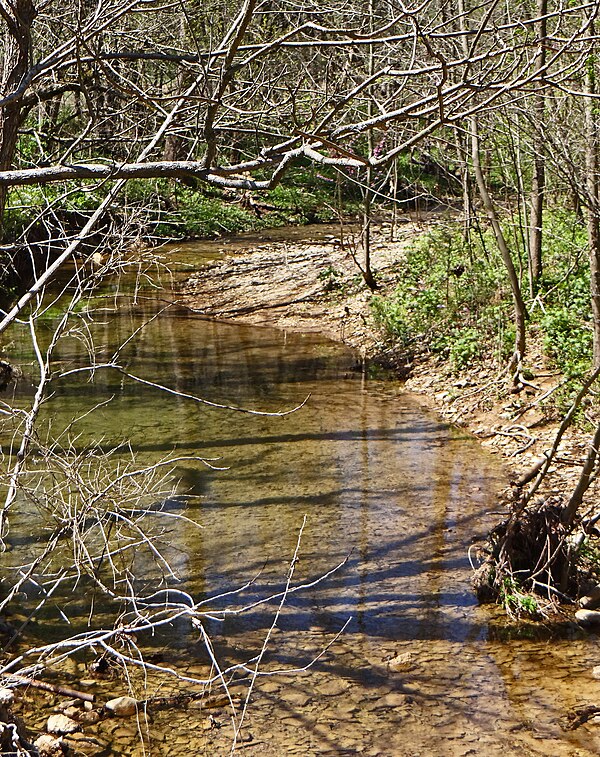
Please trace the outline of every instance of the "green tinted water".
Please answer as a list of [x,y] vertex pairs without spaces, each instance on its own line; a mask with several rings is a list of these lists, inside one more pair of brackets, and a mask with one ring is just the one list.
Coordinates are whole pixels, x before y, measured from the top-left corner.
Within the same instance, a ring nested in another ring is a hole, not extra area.
[[[186,589],[205,597],[234,589],[254,579],[241,596],[216,602],[213,607],[240,606],[282,590],[304,516],[306,520],[294,581],[310,583],[346,558],[348,562],[331,577],[288,598],[264,659],[263,670],[304,667],[312,661],[348,621],[341,639],[306,672],[258,680],[246,723],[253,738],[242,749],[267,755],[302,754],[437,755],[598,755],[600,741],[592,724],[566,734],[558,721],[575,703],[600,700],[599,684],[590,675],[596,660],[595,640],[578,636],[572,640],[507,639],[493,610],[478,607],[471,591],[468,549],[494,521],[495,494],[504,480],[495,460],[462,432],[452,430],[424,409],[395,382],[370,379],[356,357],[343,346],[306,335],[208,321],[174,306],[152,322],[124,351],[130,373],[212,401],[274,412],[294,406],[311,396],[302,410],[283,418],[265,418],[209,408],[100,370],[91,382],[77,374],[59,381],[51,407],[55,426],[60,428],[111,397],[112,401],[72,428],[73,444],[81,451],[98,438],[108,448],[128,438],[142,465],[169,455],[206,456],[228,470],[212,470],[190,459],[178,464],[175,474],[181,495],[166,502],[165,511],[182,514],[203,527],[197,530],[184,520],[172,521],[160,544]],[[95,730],[115,754],[140,753],[140,730],[155,754],[226,754],[232,737],[226,709],[215,709],[213,728],[199,709],[157,711],[138,727],[127,721],[105,721]],[[206,623],[222,663],[252,659],[259,651],[278,604],[276,600],[221,623]],[[99,361],[162,306],[151,297],[116,313],[95,313],[96,340],[104,344]],[[207,655],[197,636],[182,622],[160,640],[161,658],[199,676],[207,671]],[[56,356],[65,370],[86,362],[83,343],[70,338]],[[75,622],[89,610],[80,596],[62,606]],[[117,682],[98,682],[99,698],[125,692]],[[13,557],[31,524],[23,517],[20,533],[13,530]],[[186,253],[188,259],[214,254],[216,245],[205,244]],[[36,633],[52,635],[52,610]],[[138,571],[153,570],[141,554]]]

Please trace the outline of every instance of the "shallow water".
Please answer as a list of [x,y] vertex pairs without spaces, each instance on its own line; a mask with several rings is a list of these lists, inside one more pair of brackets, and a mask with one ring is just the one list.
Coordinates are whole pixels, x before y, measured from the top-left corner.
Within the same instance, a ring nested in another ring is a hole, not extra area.
[[[198,405],[100,370],[91,384],[75,376],[59,383],[52,407],[55,425],[64,424],[112,395],[114,401],[94,413],[91,432],[88,420],[73,429],[80,450],[96,437],[108,447],[128,437],[144,465],[168,454],[207,456],[228,469],[217,471],[191,460],[179,464],[176,475],[186,496],[167,501],[167,512],[183,514],[203,527],[195,530],[187,521],[172,521],[163,549],[187,589],[207,598],[255,580],[241,595],[214,602],[212,607],[245,605],[281,590],[306,516],[293,584],[310,583],[346,559],[346,563],[330,577],[287,598],[264,657],[262,671],[309,666],[347,622],[343,635],[305,672],[259,678],[248,711],[241,751],[266,755],[364,754],[369,755],[590,755],[600,753],[598,726],[588,724],[571,733],[562,730],[558,722],[573,705],[600,701],[600,683],[590,676],[597,654],[596,640],[573,631],[572,638],[553,638],[539,629],[528,638],[512,638],[494,608],[478,607],[470,588],[469,548],[494,522],[495,494],[504,480],[497,462],[464,433],[449,428],[393,381],[373,377],[345,347],[315,337],[208,321],[174,307],[155,320],[126,349],[128,369],[137,375],[216,402],[272,411],[293,407],[311,396],[300,411],[282,418],[257,417]],[[226,708],[210,710],[215,721],[207,726],[207,712],[192,708],[151,713],[147,722],[105,721],[96,730],[116,754],[141,753],[138,730],[144,733],[153,754],[227,754],[231,735]],[[278,599],[220,623],[206,622],[221,664],[248,660],[258,653],[278,607]],[[163,659],[183,665],[192,674],[206,674],[208,658],[201,643],[182,622],[161,639]],[[160,306],[150,298],[117,316],[95,317],[108,354]],[[67,368],[84,360],[82,343],[70,339],[57,357]],[[185,260],[213,254],[221,245],[204,244],[198,249],[186,248]],[[98,682],[99,699],[115,693],[116,683]]]

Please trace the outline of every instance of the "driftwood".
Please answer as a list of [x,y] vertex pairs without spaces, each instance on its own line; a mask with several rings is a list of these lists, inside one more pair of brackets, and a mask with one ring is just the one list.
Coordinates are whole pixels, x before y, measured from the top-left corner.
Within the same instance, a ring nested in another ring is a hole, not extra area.
[[547,460],[547,454],[536,460],[532,466],[517,479],[512,482],[518,487],[521,488],[534,479],[538,474],[546,462]]
[[[185,705],[194,700],[202,700],[202,709],[215,709],[228,706],[230,702],[229,698],[224,694],[207,695],[205,692],[184,692],[180,693],[161,697],[152,697],[147,699],[143,703],[146,707],[155,710],[165,708],[180,707]],[[233,697],[233,702],[237,701],[237,697]]]
[[34,679],[14,673],[7,673],[6,676],[20,683],[39,689],[47,691],[67,697],[80,699],[84,701],[91,702],[95,702],[95,696],[90,694],[66,687]]
[[561,724],[564,730],[574,730],[576,729],[594,717],[600,714],[600,705],[588,705],[575,708],[567,715],[563,723]]

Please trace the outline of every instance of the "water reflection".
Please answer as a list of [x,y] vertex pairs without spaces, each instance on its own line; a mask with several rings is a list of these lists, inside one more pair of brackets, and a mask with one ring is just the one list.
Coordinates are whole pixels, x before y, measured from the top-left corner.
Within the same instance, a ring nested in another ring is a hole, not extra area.
[[[172,521],[162,546],[186,587],[206,598],[256,580],[234,601],[241,605],[281,590],[304,515],[308,516],[294,581],[308,584],[347,557],[346,565],[326,581],[289,597],[264,667],[305,666],[350,617],[351,621],[337,647],[315,664],[311,675],[269,680],[260,684],[250,722],[263,739],[263,754],[481,755],[540,754],[593,754],[600,743],[589,729],[570,736],[559,731],[557,720],[580,694],[593,697],[588,671],[594,655],[585,641],[556,644],[523,640],[508,642],[488,634],[489,611],[476,605],[469,583],[468,546],[486,532],[495,517],[486,515],[502,476],[494,461],[461,433],[449,429],[391,383],[367,379],[363,366],[344,347],[304,335],[211,322],[174,307],[149,324],[123,351],[120,360],[134,374],[216,402],[273,411],[295,406],[311,395],[303,410],[282,418],[264,418],[209,408],[139,385],[111,371],[97,371],[92,383],[74,375],[56,383],[51,411],[55,430],[111,396],[113,401],[93,414],[93,426],[75,423],[72,436],[79,452],[100,438],[106,450],[128,438],[143,465],[170,454],[213,457],[229,469],[217,472],[190,461],[180,462],[175,471],[181,494],[164,504],[169,512],[184,514],[203,527],[196,530],[183,521]],[[276,607],[276,602],[209,628],[224,662],[247,659],[257,653]],[[194,750],[223,755],[227,737],[216,734],[198,735],[194,715],[155,715],[154,731],[177,729],[182,738],[154,748],[156,753],[184,754]],[[158,305],[149,299],[115,317],[98,313],[92,327],[102,348],[97,361],[110,357],[135,328],[155,314]],[[206,663],[205,653],[183,624],[169,631],[169,648],[191,665]],[[56,358],[66,370],[88,360],[83,343],[67,339]],[[86,616],[85,598],[77,598],[66,610]],[[28,539],[26,527],[12,536],[15,548]],[[140,570],[152,570],[140,554]]]

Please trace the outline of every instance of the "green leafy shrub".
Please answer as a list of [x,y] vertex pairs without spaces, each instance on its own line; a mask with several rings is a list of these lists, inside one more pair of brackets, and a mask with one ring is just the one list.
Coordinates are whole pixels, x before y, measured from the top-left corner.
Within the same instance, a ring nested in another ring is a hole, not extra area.
[[554,361],[566,378],[579,378],[587,372],[591,364],[592,350],[592,333],[589,325],[583,323],[576,313],[564,307],[557,307],[548,311],[541,321],[544,332],[543,342],[545,351]]
[[418,348],[425,346],[432,351],[447,355],[455,369],[464,367],[472,360],[486,351],[494,355],[494,345],[498,346],[498,335],[506,333],[505,325],[510,309],[507,286],[500,259],[487,253],[484,239],[476,249],[465,246],[460,229],[456,226],[441,227],[426,235],[408,250],[406,257],[398,271],[398,285],[393,295],[386,298],[377,297],[372,299],[372,311],[375,322],[387,337],[405,348]]
[[454,332],[454,338],[450,346],[449,351],[450,360],[453,368],[458,369],[466,368],[480,353],[481,347],[481,334],[476,328],[468,328],[462,331],[458,331]]

